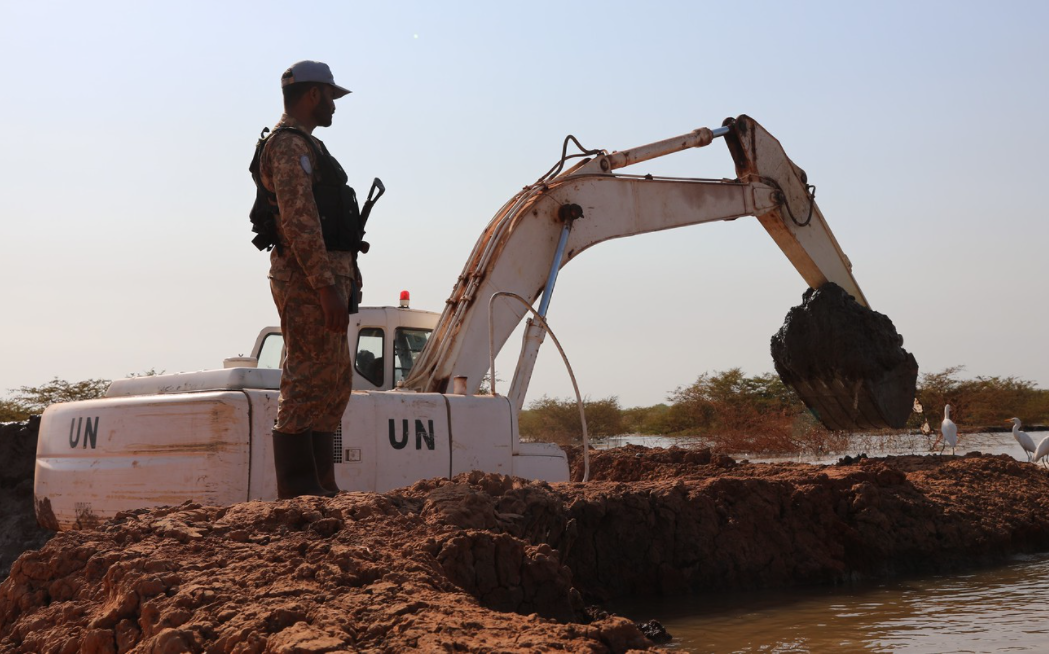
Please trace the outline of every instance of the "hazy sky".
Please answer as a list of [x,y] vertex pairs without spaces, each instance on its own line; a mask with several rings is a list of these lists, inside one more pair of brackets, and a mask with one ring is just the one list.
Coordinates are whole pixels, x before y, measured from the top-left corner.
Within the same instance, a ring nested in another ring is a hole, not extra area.
[[[564,135],[572,133],[588,148],[623,149],[677,135],[745,112],[763,123],[817,186],[817,199],[873,308],[890,316],[925,372],[961,363],[974,375],[1016,375],[1048,388],[1049,232],[1045,179],[1049,152],[1049,2],[884,2],[871,3],[510,2],[1,2],[0,53],[5,63],[0,121],[6,128],[0,152],[0,277],[2,281],[0,391],[59,378],[118,377],[152,368],[169,372],[220,367],[224,357],[248,352],[259,329],[278,320],[267,285],[268,258],[251,247],[247,213],[255,194],[247,169],[257,134],[281,116],[279,76],[295,60],[328,61],[338,83],[355,91],[338,102],[333,127],[317,130],[361,193],[379,175],[389,189],[368,225],[372,251],[363,257],[365,304],[396,304],[399,290],[410,289],[414,307],[440,311],[481,229],[506,200],[556,162]],[[767,343],[806,286],[755,219],[743,219],[604,243],[588,251],[562,271],[548,317],[573,364],[583,393],[596,399],[616,394],[625,406],[653,404],[704,372],[739,366],[751,375],[773,370]],[[638,166],[629,172],[716,178],[735,176],[727,149],[715,145]],[[540,357],[529,395],[569,396],[572,386],[549,341]],[[519,343],[513,338],[498,363],[500,378],[509,379]]]

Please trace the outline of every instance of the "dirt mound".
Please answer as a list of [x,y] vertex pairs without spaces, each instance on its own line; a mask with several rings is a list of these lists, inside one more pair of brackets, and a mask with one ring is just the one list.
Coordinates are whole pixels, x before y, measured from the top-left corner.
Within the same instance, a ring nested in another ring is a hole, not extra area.
[[[13,651],[123,652],[138,646],[144,651],[324,652],[374,648],[378,651],[480,651],[505,650],[621,652],[652,645],[631,621],[613,616],[590,622],[559,554],[546,544],[527,542],[498,527],[505,521],[522,518],[496,511],[492,493],[527,499],[551,494],[547,487],[477,473],[452,481],[423,482],[398,494],[346,493],[331,499],[312,498],[270,503],[253,502],[222,508],[195,506],[123,514],[98,529],[57,534],[41,551],[24,554],[0,589],[0,646]],[[554,500],[538,499],[537,507]]]
[[190,506],[124,514],[97,529],[57,534],[42,550],[23,554],[0,589],[0,647],[8,651],[102,652],[145,651],[289,652],[441,650],[618,651],[652,646],[634,623],[584,606],[617,597],[824,583],[910,571],[941,571],[1004,558],[1014,553],[1049,549],[1049,519],[1040,502],[1049,492],[1049,475],[1037,466],[997,456],[917,456],[854,460],[851,465],[747,464],[701,450],[624,448],[592,454],[593,483],[548,484],[477,473],[424,482],[382,495],[359,493],[221,508]]
[[33,485],[36,445],[40,417],[33,417],[29,422],[0,424],[0,578],[6,577],[15,559],[27,549],[39,548],[55,533],[38,526],[33,507]]
[[[709,448],[682,448],[674,446],[667,449],[646,447],[634,445],[627,445],[611,450],[592,450],[590,456],[590,481],[614,481],[621,482],[670,480],[707,469],[698,467],[711,465],[717,468],[731,468],[737,464],[735,460],[725,455],[712,453]],[[564,447],[569,459],[570,477],[574,482],[583,480],[584,468],[581,446]]]
[[[586,601],[602,601],[625,595],[670,594],[841,582],[862,577],[876,577],[898,573],[944,571],[999,560],[1014,553],[1049,550],[1049,515],[1039,506],[1049,487],[1049,476],[1044,469],[1003,456],[907,456],[853,460],[852,465],[748,464],[699,450],[627,448],[591,452],[592,484],[572,484],[562,491],[578,539],[564,559]],[[573,472],[582,475],[579,450],[570,451]]]
[[784,382],[794,388],[805,403],[829,429],[850,431],[903,427],[911,412],[916,389],[918,366],[914,356],[902,348],[903,340],[888,317],[861,305],[838,285],[828,282],[816,290],[808,289],[803,296],[803,303],[789,310],[783,325],[771,340],[771,352],[777,372]]

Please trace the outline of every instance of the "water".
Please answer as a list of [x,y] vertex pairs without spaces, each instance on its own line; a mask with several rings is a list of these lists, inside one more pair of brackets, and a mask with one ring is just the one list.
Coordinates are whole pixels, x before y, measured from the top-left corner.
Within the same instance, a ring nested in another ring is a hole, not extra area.
[[[940,445],[936,446],[935,452],[929,452],[937,436],[917,434],[902,434],[884,435],[854,434],[849,437],[849,445],[843,451],[817,454],[803,453],[798,455],[782,456],[742,452],[728,454],[738,460],[748,460],[755,463],[764,462],[801,462],[825,464],[834,463],[845,454],[856,455],[862,452],[872,457],[880,456],[910,454],[923,455],[940,452]],[[1006,454],[1023,461],[1027,461],[1027,456],[1009,432],[961,434],[955,452],[959,456],[971,452],[981,452],[985,454]],[[630,444],[666,448],[676,445],[681,447],[702,446],[702,439],[688,437],[683,438],[629,434],[594,440],[595,449],[608,449]],[[1043,433],[1032,433],[1036,444],[1043,437]],[[948,446],[943,454],[952,454]]]
[[[609,609],[638,621],[658,619],[675,639],[665,647],[690,652],[739,652],[784,653],[809,652],[903,652],[915,654],[957,652],[1049,652],[1049,552],[1037,556],[1017,556],[1004,565],[959,574],[898,578],[845,586],[629,600],[612,604]],[[853,436],[847,453],[865,452],[870,456],[928,453],[933,439],[918,435],[879,437]],[[1026,462],[1026,456],[1009,433],[961,435],[957,455],[971,451],[1009,455]],[[732,456],[754,462],[772,461],[835,462],[844,452],[816,456],[766,457],[741,453]],[[599,447],[629,443],[657,447],[687,443],[663,437],[624,436],[606,440]]]
[[1049,554],[1016,558],[1006,565],[958,575],[898,579],[844,587],[670,598],[635,600],[611,606],[614,611],[635,620],[658,619],[675,639],[664,647],[692,652],[903,652],[915,654],[957,652],[1049,652]]

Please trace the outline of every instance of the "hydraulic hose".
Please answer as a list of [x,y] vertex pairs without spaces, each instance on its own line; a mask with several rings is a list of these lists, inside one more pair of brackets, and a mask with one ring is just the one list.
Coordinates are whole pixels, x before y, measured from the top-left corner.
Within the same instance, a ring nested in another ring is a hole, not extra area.
[[584,467],[583,482],[587,482],[589,478],[589,451],[588,432],[583,403],[574,372],[563,349],[554,333],[543,316],[538,313],[525,299],[516,293],[505,291],[497,291],[490,297],[488,311],[490,358],[490,392],[491,396],[496,396],[496,382],[494,348],[494,327],[492,307],[492,303],[496,297],[505,296],[515,299],[525,306],[528,311],[538,320],[543,328],[550,336],[562,357],[571,379],[576,397],[581,419]]

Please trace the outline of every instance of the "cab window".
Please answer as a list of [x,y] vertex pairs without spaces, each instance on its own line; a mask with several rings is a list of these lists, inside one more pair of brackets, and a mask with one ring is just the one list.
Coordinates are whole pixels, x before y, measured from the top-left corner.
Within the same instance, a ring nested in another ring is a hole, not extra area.
[[278,369],[282,367],[282,358],[284,343],[283,335],[279,333],[274,333],[266,336],[263,341],[258,357],[257,368]]
[[384,382],[383,356],[384,332],[382,328],[363,328],[359,330],[354,366],[357,372],[363,377],[377,387],[382,387]]
[[394,354],[395,361],[394,376],[395,384],[403,381],[409,374],[416,360],[423,349],[432,331],[428,329],[398,328],[395,331]]

